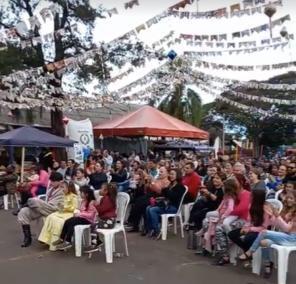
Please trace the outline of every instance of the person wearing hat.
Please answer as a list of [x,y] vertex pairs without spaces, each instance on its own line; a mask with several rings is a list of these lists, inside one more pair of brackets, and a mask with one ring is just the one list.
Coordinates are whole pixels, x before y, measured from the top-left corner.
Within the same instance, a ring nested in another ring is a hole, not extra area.
[[53,172],[50,177],[50,186],[47,191],[45,201],[40,199],[36,197],[34,198],[30,198],[27,203],[27,207],[22,208],[18,214],[18,222],[21,224],[24,236],[24,240],[22,246],[23,247],[27,247],[31,245],[32,241],[31,233],[30,224],[33,220],[39,219],[43,217],[46,217],[52,213],[60,210],[63,206],[64,197],[63,190],[61,186],[61,181],[63,180],[63,176],[59,173]]

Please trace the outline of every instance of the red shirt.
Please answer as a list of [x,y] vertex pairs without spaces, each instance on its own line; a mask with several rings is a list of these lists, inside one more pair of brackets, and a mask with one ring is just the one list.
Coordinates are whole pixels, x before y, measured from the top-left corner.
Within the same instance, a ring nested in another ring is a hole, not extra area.
[[108,195],[104,196],[103,196],[99,203],[95,205],[96,208],[100,219],[104,220],[117,217],[116,216],[116,204],[114,204]]
[[183,177],[182,182],[183,185],[188,187],[188,194],[194,199],[195,199],[200,188],[201,184],[201,179],[199,175],[195,172],[190,173],[192,174],[188,174]]
[[248,220],[249,210],[251,193],[250,192],[246,190],[243,190],[239,193],[238,198],[238,202],[239,203],[235,204],[234,209],[230,214],[231,215],[237,216],[241,219],[246,220]]

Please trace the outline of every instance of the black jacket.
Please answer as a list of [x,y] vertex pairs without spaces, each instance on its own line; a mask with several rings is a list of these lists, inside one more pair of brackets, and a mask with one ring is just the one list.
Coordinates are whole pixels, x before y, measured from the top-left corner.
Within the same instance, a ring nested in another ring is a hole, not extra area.
[[182,198],[184,194],[185,190],[185,187],[181,184],[176,184],[175,186],[168,188],[164,189],[162,192],[163,196],[168,200],[170,205],[173,206],[178,209]]

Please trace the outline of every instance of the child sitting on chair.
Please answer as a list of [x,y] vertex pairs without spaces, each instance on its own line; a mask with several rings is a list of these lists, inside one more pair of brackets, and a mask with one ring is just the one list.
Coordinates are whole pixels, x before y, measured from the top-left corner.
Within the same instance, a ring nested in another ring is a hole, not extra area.
[[[97,210],[99,219],[97,223],[94,225],[95,229],[113,229],[116,223],[116,208],[117,188],[116,183],[110,183],[108,184],[104,184],[102,185],[102,189],[100,191],[100,195],[102,196],[101,200],[96,202],[95,206]],[[87,253],[93,252],[98,250],[99,248],[103,243],[97,234],[97,240],[95,245],[91,245],[88,249],[87,247],[85,251]]]

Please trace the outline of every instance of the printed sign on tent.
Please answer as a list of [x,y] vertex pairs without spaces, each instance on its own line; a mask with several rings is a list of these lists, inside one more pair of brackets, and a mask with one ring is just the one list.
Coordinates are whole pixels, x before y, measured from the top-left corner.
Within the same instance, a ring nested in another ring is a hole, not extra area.
[[71,139],[72,139],[79,142],[77,143],[80,147],[77,146],[73,148],[69,148],[68,153],[68,158],[70,158],[74,159],[77,163],[81,163],[81,159],[83,163],[83,160],[87,158],[84,154],[90,152],[90,149],[94,149],[94,145],[93,130],[92,122],[88,119],[83,120],[79,121],[72,120],[70,119],[65,128],[66,128],[66,135]]

